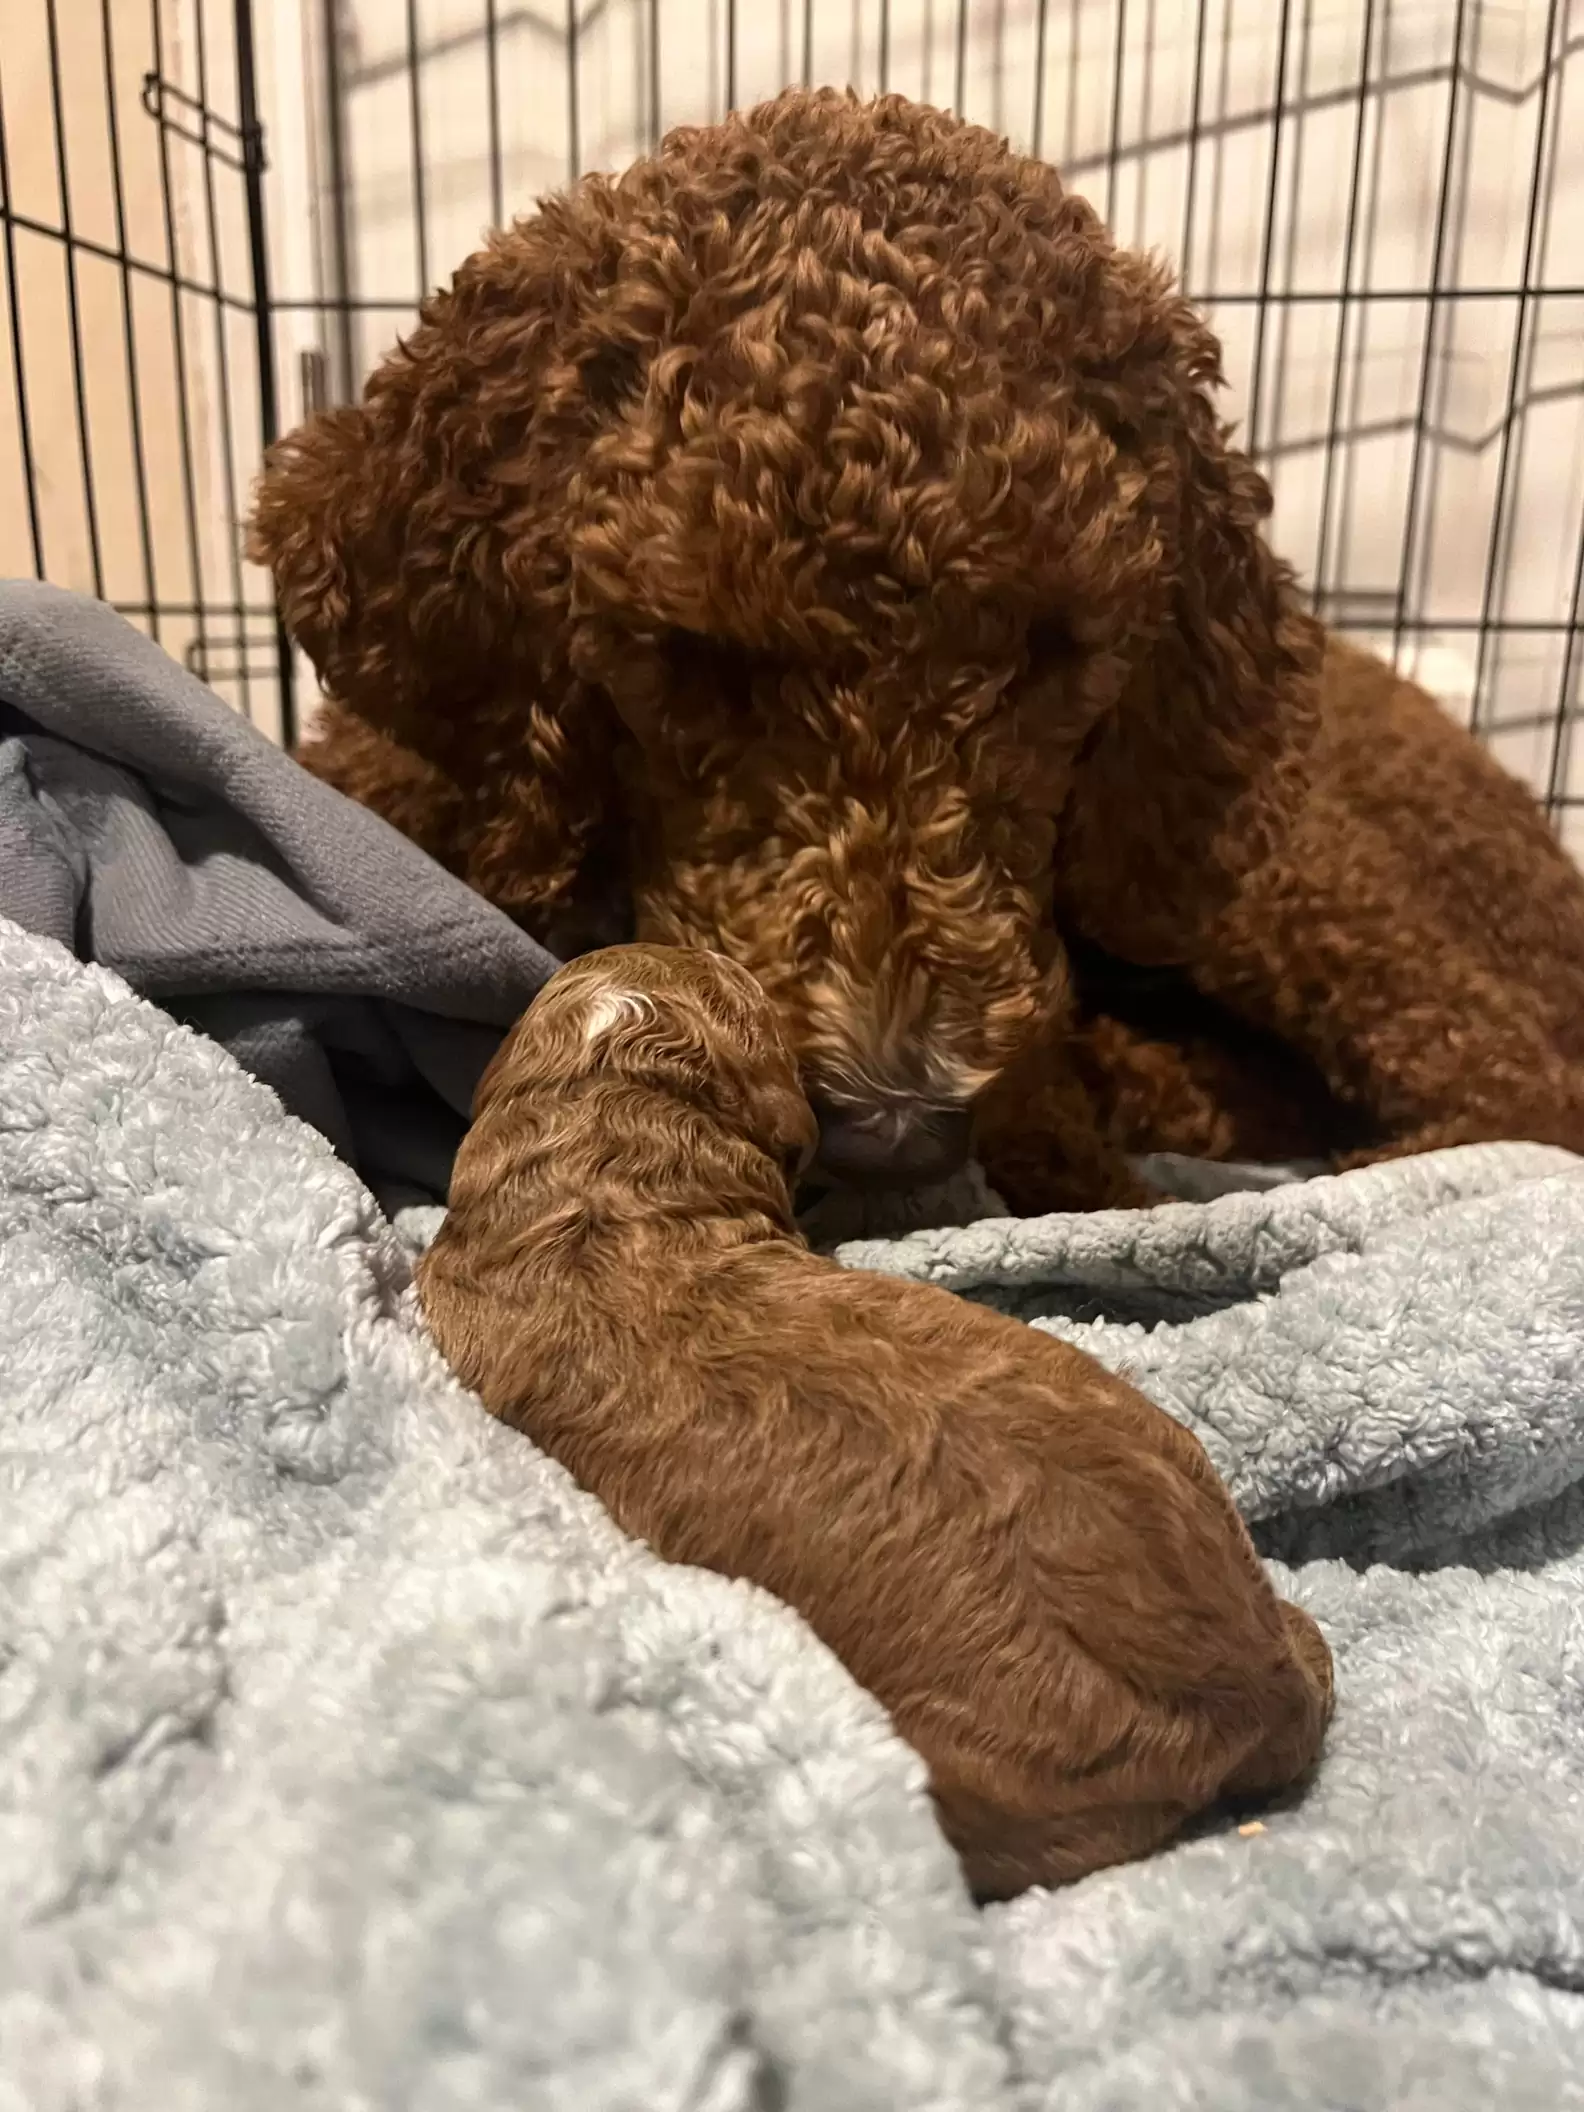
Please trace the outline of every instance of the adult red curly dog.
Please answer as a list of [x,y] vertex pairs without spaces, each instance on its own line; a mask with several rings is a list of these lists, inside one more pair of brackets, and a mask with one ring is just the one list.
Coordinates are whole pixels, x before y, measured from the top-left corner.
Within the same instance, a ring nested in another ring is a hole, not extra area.
[[438,1347],[494,1413],[526,1431],[661,1556],[754,1580],[800,1611],[925,1758],[941,1820],[977,1897],[999,1897],[1152,1851],[1223,1794],[1267,1794],[1291,1786],[1315,1760],[1331,1707],[1331,1657],[1312,1619],[1278,1599],[1204,1450],[1186,1428],[1072,1346],[936,1288],[848,1270],[810,1253],[793,1224],[790,1184],[817,1130],[767,999],[749,975],[718,954],[637,946],[603,950],[559,971],[510,1035],[481,1083],[442,1228],[417,1269],[420,1300]]
[[[905,100],[798,90],[714,126],[678,130],[622,177],[587,176],[470,257],[353,405],[317,417],[274,448],[258,496],[252,543],[329,698],[303,762],[380,813],[564,952],[630,920],[639,936],[726,951],[770,993],[821,1122],[821,1161],[844,1178],[935,1176],[976,1145],[996,1188],[1022,1210],[1143,1200],[1125,1153],[1160,1146],[1228,1152],[1247,1142],[1244,1088],[1274,1075],[1257,1049],[1278,1048],[1368,1153],[1515,1135],[1584,1148],[1584,887],[1526,795],[1418,690],[1325,636],[1263,534],[1270,492],[1217,417],[1218,343],[1159,263],[1123,250],[1054,171],[975,127]],[[1125,964],[1172,968],[1228,1031],[1206,1049],[1079,1008],[1068,953],[1079,942]],[[1265,1150],[1313,1149],[1317,1122],[1300,1090],[1260,1126]]]

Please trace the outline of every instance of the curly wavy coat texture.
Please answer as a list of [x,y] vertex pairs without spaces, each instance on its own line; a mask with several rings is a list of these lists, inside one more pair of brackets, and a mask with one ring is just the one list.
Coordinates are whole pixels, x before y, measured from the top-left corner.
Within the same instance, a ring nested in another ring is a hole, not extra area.
[[[1152,1036],[1128,1020],[1077,1018],[1065,940],[1080,936],[1128,963],[1180,966],[1237,1030],[1277,1035],[1321,1103],[1346,1102],[1372,1144],[1522,1133],[1584,1144],[1584,1126],[1521,942],[1529,875],[1543,869],[1554,909],[1547,954],[1584,988],[1584,894],[1549,853],[1542,825],[1457,732],[1338,653],[1321,679],[1323,637],[1261,533],[1270,493],[1217,419],[1218,344],[1157,263],[1122,251],[1053,171],[979,129],[905,100],[798,90],[715,126],[680,130],[619,179],[592,175],[487,242],[349,406],[314,419],[274,449],[258,497],[253,540],[329,699],[304,763],[375,809],[564,953],[622,933],[723,950],[771,994],[839,1172],[933,1174],[966,1148],[970,1107],[996,1184],[1018,1208],[1138,1200],[1123,1148],[1232,1149],[1263,1066]],[[1458,888],[1486,897],[1499,879],[1514,916],[1494,968],[1463,960]],[[1308,1143],[1304,1094],[1276,1106],[1275,1147]],[[1377,737],[1363,705],[1391,720],[1381,776],[1347,758]],[[1418,813],[1399,839],[1388,803],[1401,799]],[[1438,839],[1429,868],[1406,843]]]
[[1265,1794],[1289,1787],[1315,1760],[1331,1707],[1331,1657],[1310,1616],[1277,1599],[1204,1448],[1183,1426],[1074,1347],[933,1287],[845,1269],[809,1253],[794,1229],[788,1179],[814,1144],[815,1123],[766,1000],[751,979],[717,954],[635,946],[603,950],[555,976],[491,1064],[456,1169],[449,1212],[416,1277],[427,1323],[450,1364],[495,1414],[523,1429],[661,1556],[757,1581],[802,1613],[925,1758],[943,1826],[978,1897],[1001,1897],[1151,1851],[1224,1793]]

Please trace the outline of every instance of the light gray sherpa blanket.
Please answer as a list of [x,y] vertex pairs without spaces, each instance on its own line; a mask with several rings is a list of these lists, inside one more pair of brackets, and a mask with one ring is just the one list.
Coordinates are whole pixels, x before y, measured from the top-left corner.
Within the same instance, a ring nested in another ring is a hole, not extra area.
[[1584,1164],[1539,1147],[1491,1147],[1153,1213],[989,1223],[851,1250],[844,1257],[987,1296],[1088,1346],[1196,1428],[1336,1652],[1341,1705],[1314,1787],[1252,1832],[1219,1823],[1152,1861],[976,1916],[933,1823],[918,1763],[799,1620],[753,1589],[658,1563],[449,1379],[415,1321],[403,1244],[349,1168],[226,1054],[46,940],[0,925],[0,2112],[1170,2112],[1174,2111],[1559,2112],[1584,2102],[1584,1496]]

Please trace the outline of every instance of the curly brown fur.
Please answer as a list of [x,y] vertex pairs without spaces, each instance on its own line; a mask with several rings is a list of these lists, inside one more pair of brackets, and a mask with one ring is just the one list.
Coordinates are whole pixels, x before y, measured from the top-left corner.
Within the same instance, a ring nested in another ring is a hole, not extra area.
[[487,1072],[455,1171],[447,1220],[418,1270],[422,1305],[439,1348],[493,1412],[527,1432],[659,1555],[753,1580],[798,1609],[926,1759],[941,1820],[979,1897],[999,1897],[1153,1850],[1220,1795],[1273,1793],[1313,1763],[1331,1707],[1330,1654],[1310,1618],[1277,1599],[1201,1446],[1182,1426],[1071,1346],[936,1289],[844,1270],[811,1254],[794,1230],[788,1180],[813,1146],[816,1126],[763,993],[724,957],[636,946],[597,953],[554,977]]
[[1195,977],[1205,989],[1313,1057],[1335,1094],[1363,1111],[1380,1135],[1357,1158],[1514,1137],[1584,1150],[1584,879],[1556,842],[1530,795],[1423,691],[1365,653],[1334,640],[1327,655],[1323,718],[1310,791],[1287,841],[1246,883],[1213,928]]
[[[1189,958],[1240,877],[1282,838],[1302,791],[1320,636],[1260,534],[1270,494],[1215,418],[1219,348],[1156,263],[1123,251],[1052,171],[981,130],[902,99],[797,91],[716,126],[681,130],[619,180],[589,176],[470,258],[353,407],[314,420],[273,449],[257,500],[252,549],[273,568],[287,624],[316,662],[331,703],[302,758],[545,935],[612,840],[627,842],[639,934],[727,951],[770,991],[834,1150],[863,1163],[962,1148],[961,1111],[1037,1032],[1059,1048],[1069,1000],[1051,900],[1135,959]],[[1097,1142],[1097,1178],[1126,1180]]]
[[[1584,1151],[1584,881],[1556,842],[1532,799],[1425,693],[1371,656],[1334,639],[1328,649],[1310,791],[1289,837],[1213,925],[1192,980],[1216,1000],[1210,1011],[1193,989],[1162,990],[1141,1012],[1113,971],[1091,978],[1077,1064],[1093,1095],[1095,1128],[1121,1151],[1167,1148],[1244,1158],[1331,1156],[1343,1166],[1440,1146],[1519,1137]],[[1277,1038],[1249,1049],[1245,1020]]]

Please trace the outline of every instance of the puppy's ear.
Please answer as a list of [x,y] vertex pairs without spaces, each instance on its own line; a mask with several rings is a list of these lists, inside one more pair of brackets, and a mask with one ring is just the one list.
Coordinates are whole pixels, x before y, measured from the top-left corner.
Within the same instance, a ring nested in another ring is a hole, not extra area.
[[[473,1094],[471,1114],[475,1123],[487,1107],[504,1094],[510,1092],[514,1071],[520,1067],[525,1012],[514,1026],[504,1035],[480,1076]],[[530,1004],[529,1011],[541,1001],[542,993]]]
[[331,707],[322,728],[301,749],[304,764],[382,814],[499,905],[533,925],[571,896],[592,844],[615,826],[619,726],[606,700],[574,675],[567,661],[567,589],[559,509],[566,477],[541,484],[529,443],[548,385],[532,290],[503,285],[493,251],[459,272],[456,291],[428,302],[421,326],[370,380],[364,403],[315,416],[270,449],[255,497],[248,552],[271,570],[285,626],[312,659]]
[[1124,649],[1131,670],[1120,694],[1084,749],[1064,825],[1062,898],[1086,936],[1135,961],[1191,960],[1204,931],[1242,878],[1281,841],[1306,793],[1309,749],[1317,726],[1322,628],[1302,605],[1291,569],[1270,551],[1262,530],[1272,506],[1269,486],[1215,415],[1211,393],[1221,383],[1219,345],[1188,304],[1173,300],[1167,308],[1170,382],[1146,414],[1142,453],[1159,517],[1161,548],[1156,591]]
[[818,1124],[808,1100],[795,1084],[775,1084],[754,1107],[755,1129],[759,1140],[783,1168],[789,1192],[793,1190],[813,1159],[819,1140]]
[[281,619],[333,695],[356,691],[359,657],[373,648],[379,627],[378,603],[371,604],[368,582],[392,575],[399,561],[395,538],[399,525],[390,508],[382,476],[383,463],[365,409],[348,406],[321,413],[275,443],[267,453],[248,526],[247,556],[272,571]]
[[587,1041],[588,989],[575,966],[558,972],[533,999],[501,1041],[481,1074],[473,1095],[472,1114],[476,1122],[489,1106],[539,1091],[546,1074],[559,1074]]

